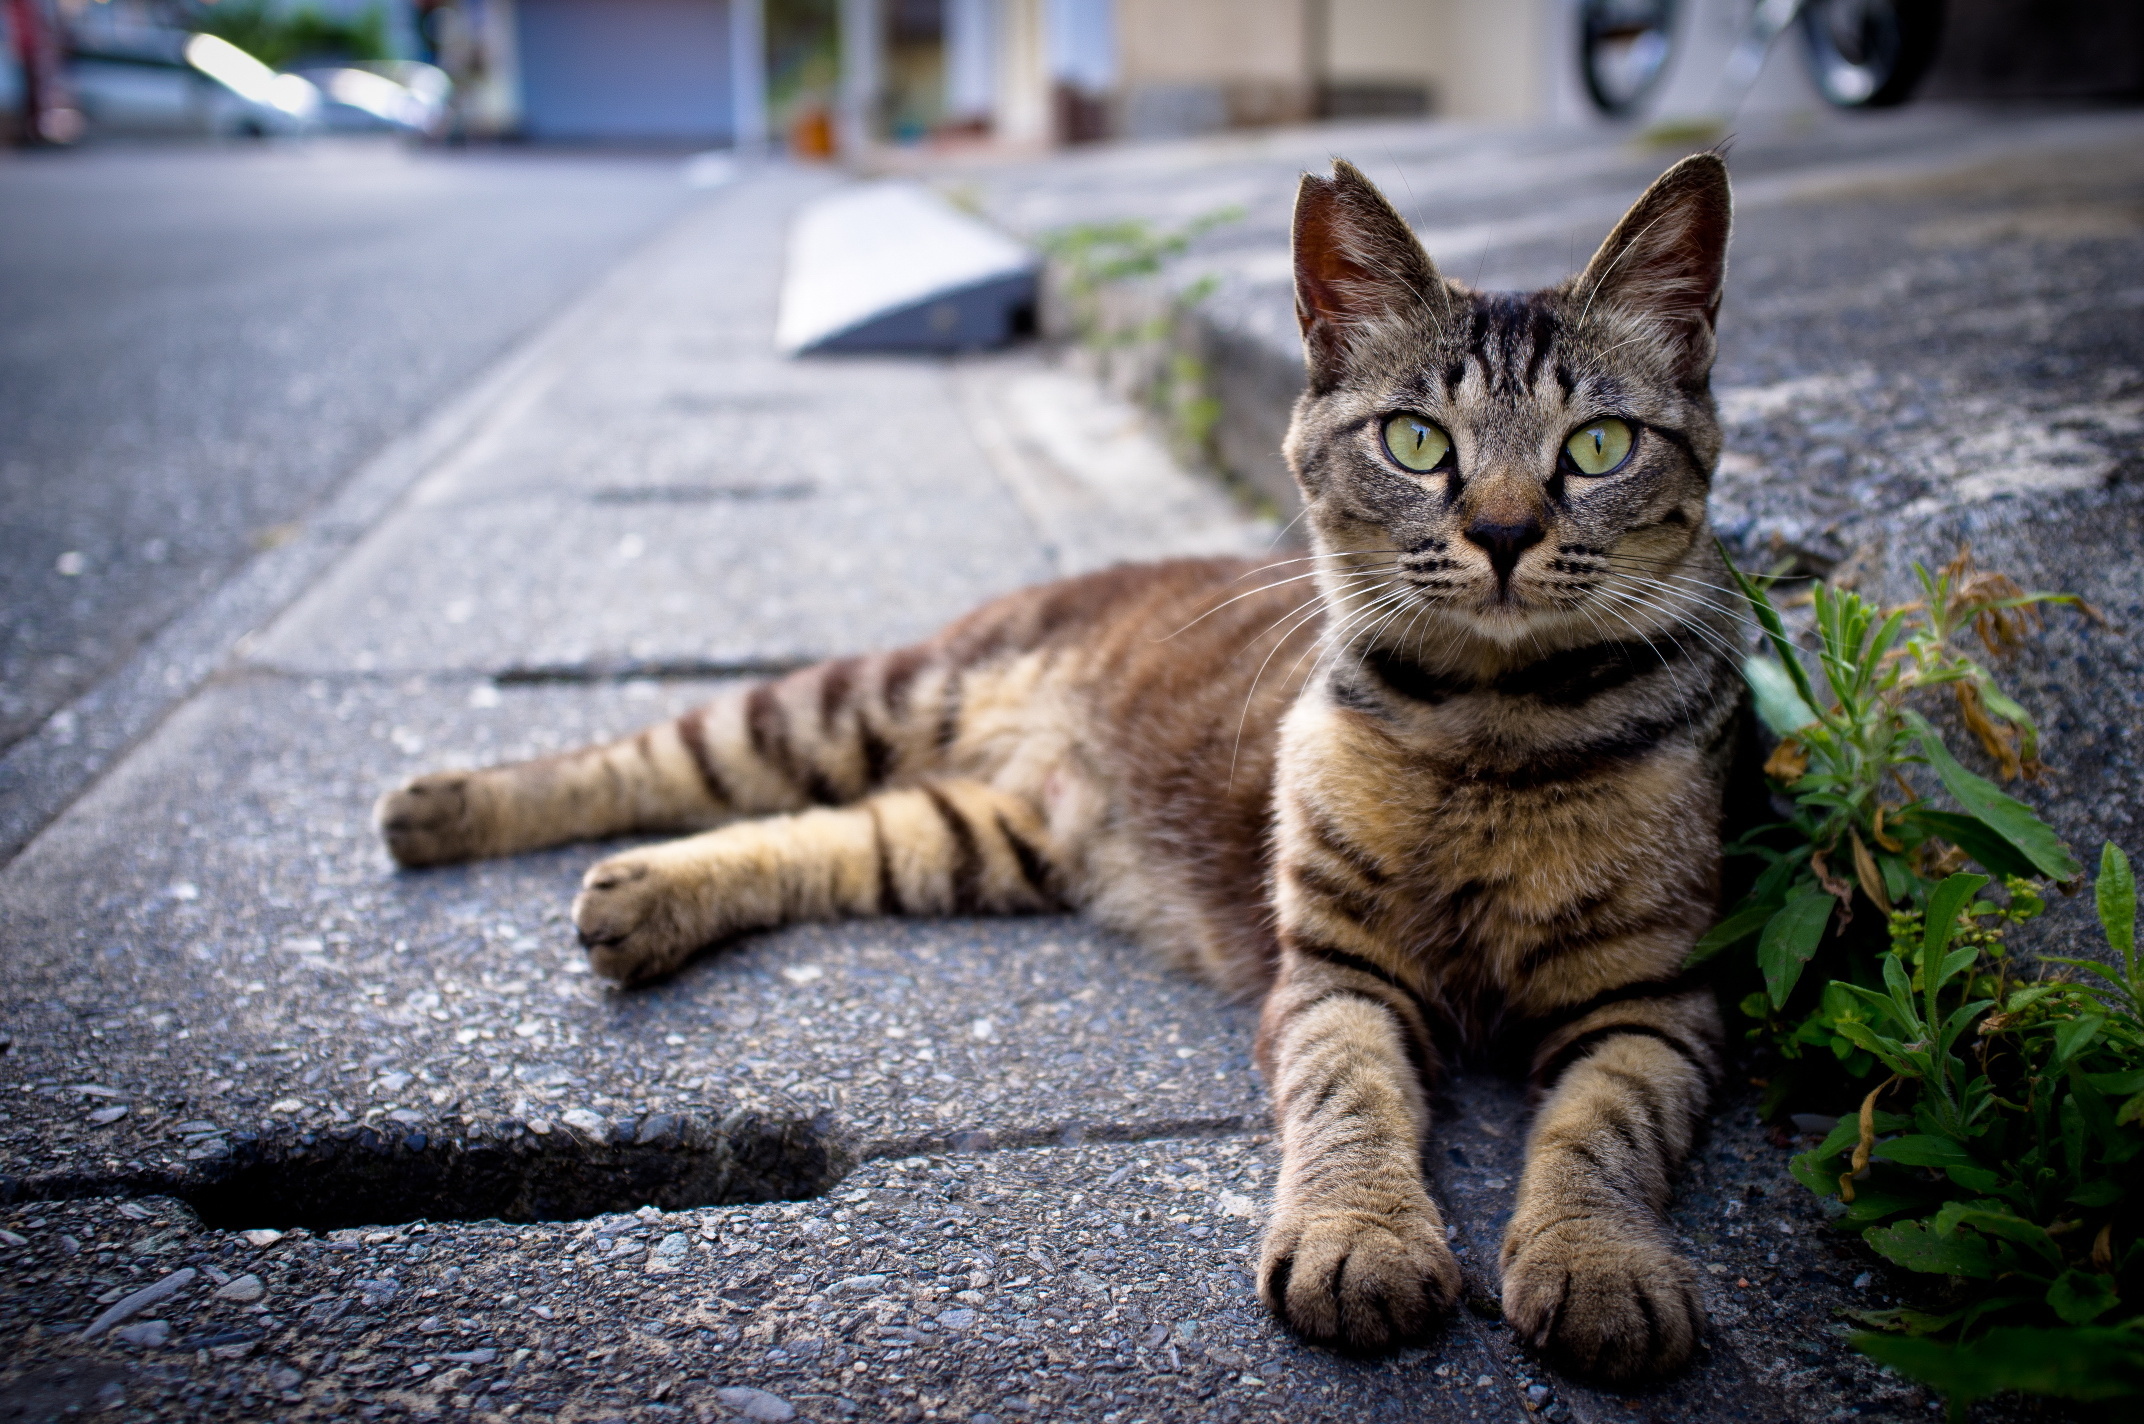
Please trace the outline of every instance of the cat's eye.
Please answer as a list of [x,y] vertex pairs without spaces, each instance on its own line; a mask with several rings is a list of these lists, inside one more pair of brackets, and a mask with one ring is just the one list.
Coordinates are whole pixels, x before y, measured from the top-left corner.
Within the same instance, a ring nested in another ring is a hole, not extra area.
[[1635,441],[1631,429],[1624,421],[1610,416],[1589,423],[1571,435],[1565,443],[1565,452],[1579,471],[1587,475],[1604,475],[1624,464]]
[[1402,414],[1387,419],[1383,432],[1386,449],[1393,459],[1409,471],[1423,472],[1435,470],[1449,459],[1452,447],[1448,434],[1434,423],[1418,415]]

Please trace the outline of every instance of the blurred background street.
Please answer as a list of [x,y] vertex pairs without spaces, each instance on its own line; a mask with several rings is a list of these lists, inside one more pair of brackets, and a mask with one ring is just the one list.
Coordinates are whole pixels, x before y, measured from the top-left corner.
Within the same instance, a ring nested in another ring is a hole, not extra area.
[[[762,935],[632,994],[593,986],[563,914],[591,847],[408,875],[392,872],[366,819],[376,792],[413,772],[551,752],[676,713],[739,679],[919,636],[996,592],[1132,557],[1287,549],[1296,505],[1277,446],[1301,380],[1286,235],[1297,176],[1346,155],[1382,184],[1447,273],[1489,287],[1539,285],[1576,268],[1647,181],[1684,153],[1729,140],[1738,222],[1715,384],[1727,430],[1712,519],[1742,561],[1895,597],[1962,544],[2029,584],[2082,592],[2108,621],[2060,618],[2005,676],[2047,730],[2054,773],[2028,793],[2075,846],[2137,841],[2144,735],[2144,10],[2048,0],[1787,4],[1549,0],[352,0],[10,0],[0,90],[18,145],[0,158],[0,1418],[195,1418],[1707,1420],[1928,1419],[1934,1398],[1841,1344],[1832,1313],[1919,1298],[1784,1175],[1797,1140],[1731,1087],[1671,1222],[1702,1269],[1713,1338],[1688,1377],[1634,1397],[1554,1376],[1494,1318],[1496,1240],[1516,1177],[1521,1101],[1510,1085],[1466,1077],[1442,1104],[1433,1170],[1477,1304],[1425,1349],[1363,1363],[1297,1345],[1257,1305],[1248,1274],[1276,1156],[1249,1052],[1255,1016],[1078,920],[863,922]],[[2087,951],[2083,896],[2050,911],[2041,945]]]
[[10,744],[110,673],[147,637],[279,537],[357,465],[579,292],[693,196],[669,160],[525,154],[436,154],[343,140],[299,149],[107,148],[0,163],[0,522],[8,544],[0,579],[0,744]]

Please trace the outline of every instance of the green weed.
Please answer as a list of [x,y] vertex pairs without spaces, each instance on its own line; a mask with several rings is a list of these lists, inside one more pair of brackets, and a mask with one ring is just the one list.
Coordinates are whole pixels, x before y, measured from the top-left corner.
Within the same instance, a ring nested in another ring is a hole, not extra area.
[[[1169,293],[1160,304],[1113,302],[1111,290],[1139,279],[1153,277],[1204,233],[1242,218],[1242,208],[1229,207],[1205,214],[1169,231],[1137,219],[1070,227],[1045,235],[1040,245],[1053,262],[1074,337],[1090,350],[1105,369],[1114,366],[1123,383],[1160,416],[1180,457],[1202,464],[1217,465],[1212,437],[1224,410],[1213,390],[1209,363],[1186,349],[1165,350],[1192,312],[1209,298],[1218,285],[1213,276],[1202,276]],[[1126,315],[1127,304],[1146,314]]]
[[389,58],[386,8],[376,5],[350,16],[330,15],[310,6],[286,11],[263,0],[214,0],[195,9],[192,22],[199,30],[223,38],[271,67],[279,68],[299,59],[379,60]]
[[2090,1401],[2144,1394],[2144,1057],[2144,983],[2135,952],[2136,886],[2127,858],[2112,843],[2103,847],[2095,890],[2100,923],[2121,967],[2057,958],[2021,974],[2007,946],[2010,933],[2042,912],[2046,883],[2081,884],[2084,868],[2033,810],[1960,764],[1912,700],[1940,688],[2005,777],[2035,777],[2041,766],[2033,721],[1957,643],[1968,628],[1997,656],[2031,636],[2045,604],[2083,606],[2074,596],[2031,593],[1960,558],[1937,574],[1917,567],[1924,600],[1884,612],[1847,590],[1815,589],[1816,678],[1764,588],[1737,573],[1771,651],[1745,665],[1759,714],[1782,739],[1766,770],[1794,811],[1731,847],[1765,863],[1749,896],[1695,948],[1693,962],[1754,942],[1748,969],[1763,982],[1741,1005],[1778,1061],[1767,1105],[1861,1098],[1819,1145],[1792,1160],[1795,1179],[1836,1204],[1836,1221],[1898,1267],[1931,1276],[1931,1307],[1856,1312],[1855,1345],[1873,1358],[1946,1394],[1954,1420],[1981,1398],[2013,1390]]

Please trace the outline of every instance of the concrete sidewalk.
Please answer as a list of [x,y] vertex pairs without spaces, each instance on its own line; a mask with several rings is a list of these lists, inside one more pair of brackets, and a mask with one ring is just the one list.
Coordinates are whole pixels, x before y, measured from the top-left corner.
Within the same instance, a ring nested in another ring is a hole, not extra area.
[[[762,935],[656,988],[622,995],[590,982],[564,912],[591,847],[420,874],[393,874],[366,823],[374,794],[414,770],[549,752],[674,714],[734,676],[916,636],[994,592],[1130,555],[1263,546],[1274,535],[1174,468],[1131,414],[1037,357],[779,362],[770,349],[784,215],[832,180],[773,170],[713,196],[607,282],[605,307],[516,369],[482,418],[437,451],[412,492],[0,875],[0,936],[9,957],[0,1223],[0,1388],[28,1419],[77,1407],[113,1418],[420,1417],[607,1419],[1715,1419],[1926,1418],[1925,1401],[1837,1343],[1832,1309],[1891,1299],[1854,1244],[1833,1240],[1743,1099],[1725,1102],[1676,1208],[1676,1229],[1703,1268],[1714,1333],[1691,1374],[1651,1394],[1606,1396],[1541,1373],[1495,1319],[1494,1245],[1515,1181],[1523,1108],[1509,1085],[1461,1080],[1443,1104],[1432,1164],[1470,1276],[1470,1305],[1430,1347],[1369,1363],[1302,1348],[1267,1320],[1249,1280],[1274,1154],[1248,1058],[1253,1016],[1078,921],[863,922]],[[2134,558],[2088,557],[2134,536],[2133,502],[2095,488],[2105,511],[2069,545],[2100,583],[2134,577]],[[1018,177],[1039,188],[1106,178],[1071,160]],[[2134,629],[2144,597],[2093,594]],[[2059,698],[2104,688],[2090,673],[2048,680]]]

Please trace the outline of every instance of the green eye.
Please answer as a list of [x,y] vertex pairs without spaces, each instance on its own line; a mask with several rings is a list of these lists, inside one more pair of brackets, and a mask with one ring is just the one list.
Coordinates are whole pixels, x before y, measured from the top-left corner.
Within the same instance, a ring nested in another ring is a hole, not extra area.
[[1566,452],[1579,471],[1589,476],[1610,473],[1624,462],[1633,446],[1633,434],[1626,422],[1613,418],[1603,418],[1590,423],[1570,436],[1565,445]]
[[1431,471],[1444,462],[1451,451],[1451,439],[1440,427],[1420,416],[1404,414],[1389,418],[1384,427],[1384,441],[1389,454],[1406,469],[1419,472]]

